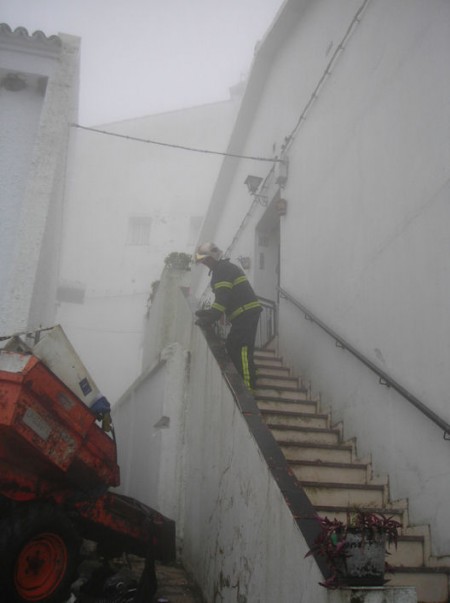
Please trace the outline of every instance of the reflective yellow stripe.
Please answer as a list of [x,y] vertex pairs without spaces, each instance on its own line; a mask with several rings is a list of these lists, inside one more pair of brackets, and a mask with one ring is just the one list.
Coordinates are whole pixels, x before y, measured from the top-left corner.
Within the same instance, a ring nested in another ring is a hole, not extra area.
[[239,307],[229,316],[229,320],[232,320],[247,310],[259,308],[261,307],[259,302],[258,301],[254,301]]
[[242,374],[245,386],[251,390],[250,375],[248,357],[248,346],[243,346],[241,349],[241,354]]
[[221,288],[227,288],[232,289],[233,285],[230,281],[221,281],[214,284],[214,290]]
[[248,281],[247,276],[243,275],[235,279],[233,282],[229,281],[220,281],[214,284],[214,290],[222,288],[227,288],[232,289],[233,287],[237,285]]
[[225,312],[225,306],[222,305],[215,302],[215,303],[212,304],[212,308],[217,310],[221,312]]

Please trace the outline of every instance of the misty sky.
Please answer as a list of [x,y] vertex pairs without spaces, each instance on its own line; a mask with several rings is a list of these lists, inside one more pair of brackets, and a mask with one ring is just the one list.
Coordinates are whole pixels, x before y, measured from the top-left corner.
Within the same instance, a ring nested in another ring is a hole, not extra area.
[[83,125],[93,125],[227,99],[230,87],[237,83],[248,73],[253,57],[255,45],[263,37],[284,0],[0,0],[0,22],[5,22],[13,29],[19,26],[25,26],[30,34],[39,28],[48,36],[57,33],[66,33],[81,37],[81,68],[79,122]]

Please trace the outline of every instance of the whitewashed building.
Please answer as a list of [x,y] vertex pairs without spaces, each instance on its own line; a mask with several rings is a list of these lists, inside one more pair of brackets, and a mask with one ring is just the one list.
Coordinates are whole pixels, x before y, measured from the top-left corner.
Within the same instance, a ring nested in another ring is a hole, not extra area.
[[[333,431],[337,444],[323,443],[317,446],[332,451],[327,461],[309,461],[310,468],[329,471],[325,486],[315,477],[300,477],[295,492],[301,492],[319,509],[375,507],[378,490],[387,510],[402,515],[402,550],[393,557],[399,569],[389,584],[416,587],[419,602],[445,603],[449,598],[450,538],[448,503],[450,498],[448,372],[450,360],[449,266],[450,86],[447,64],[450,53],[450,5],[447,1],[373,0],[286,0],[258,49],[227,151],[249,159],[224,158],[198,241],[214,240],[233,260],[242,259],[258,294],[273,301],[277,312],[277,336],[271,345],[315,405],[314,417],[327,416],[327,428],[308,428],[283,426],[285,454],[299,437]],[[164,463],[145,492],[141,472],[124,453],[127,492],[139,492],[156,506],[174,505],[184,563],[195,575],[209,601],[329,601],[319,582],[317,566],[305,557],[307,537],[288,502],[292,491],[274,483],[276,471],[260,445],[256,413],[236,394],[230,374],[198,327],[193,326],[192,309],[205,295],[208,277],[202,266],[192,272],[190,307],[167,274],[166,295],[151,310],[147,357],[154,362],[117,405],[116,420],[146,448],[148,458],[162,458]],[[361,482],[338,486],[340,472],[349,465],[367,470]],[[292,466],[297,476],[308,464],[301,455]],[[342,462],[337,452],[347,445],[352,462]],[[260,178],[252,193],[247,188],[248,176]],[[270,389],[265,382],[256,397]],[[325,502],[317,497],[325,488]]]
[[142,368],[142,336],[153,283],[159,280],[167,256],[172,252],[192,254],[220,165],[222,157],[208,151],[222,152],[226,149],[239,105],[241,85],[232,88],[229,100],[96,126],[93,131],[73,127],[73,155],[69,166],[58,313],[58,320],[90,370],[99,387],[113,403],[140,373]]
[[76,119],[78,96],[79,39],[65,34],[48,37],[40,31],[30,34],[22,26],[13,31],[7,24],[0,24],[0,204],[1,210],[0,231],[0,333],[4,335],[53,325],[55,319],[65,177],[70,125]]

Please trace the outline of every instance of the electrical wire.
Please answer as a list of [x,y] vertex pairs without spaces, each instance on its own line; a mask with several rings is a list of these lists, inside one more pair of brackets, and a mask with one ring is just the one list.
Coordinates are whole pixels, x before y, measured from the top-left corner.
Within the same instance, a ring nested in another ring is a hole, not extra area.
[[218,155],[228,157],[273,163],[282,162],[282,160],[276,157],[272,158],[252,156],[243,155],[197,148],[148,139],[110,132],[96,128],[84,126],[72,122],[71,127],[106,135],[125,139],[144,143],[173,148],[193,152]]
[[[300,114],[294,127],[288,136],[284,137],[284,144],[282,148],[282,157],[278,162],[283,162],[289,148],[292,144],[302,123],[306,120],[306,115],[316,100],[325,81],[331,74],[338,57],[344,49],[355,28],[361,21],[362,15],[371,0],[363,0],[363,1],[346,30],[342,39],[332,56],[314,89],[308,101]],[[255,199],[243,219],[231,243],[225,253],[228,258],[231,252],[239,238],[256,206]],[[274,168],[273,165],[263,182],[262,187],[266,186],[270,176],[273,172]]]
[[307,113],[318,97],[320,91],[325,81],[331,74],[338,57],[344,50],[348,41],[356,26],[361,22],[362,14],[371,0],[364,0],[351,21],[341,41],[337,46],[326,67],[322,75],[314,89],[309,99],[299,117],[292,131],[285,139],[285,145],[284,150],[291,145],[292,141],[301,125],[305,121]]

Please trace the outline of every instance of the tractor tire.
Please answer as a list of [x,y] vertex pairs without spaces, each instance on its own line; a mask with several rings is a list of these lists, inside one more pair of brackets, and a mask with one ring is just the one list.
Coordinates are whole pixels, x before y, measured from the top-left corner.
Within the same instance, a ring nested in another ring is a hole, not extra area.
[[49,504],[31,503],[17,508],[13,514],[0,525],[0,592],[4,594],[2,600],[9,603],[63,603],[70,595],[70,587],[76,576],[79,558],[80,541],[70,520],[60,509]]

